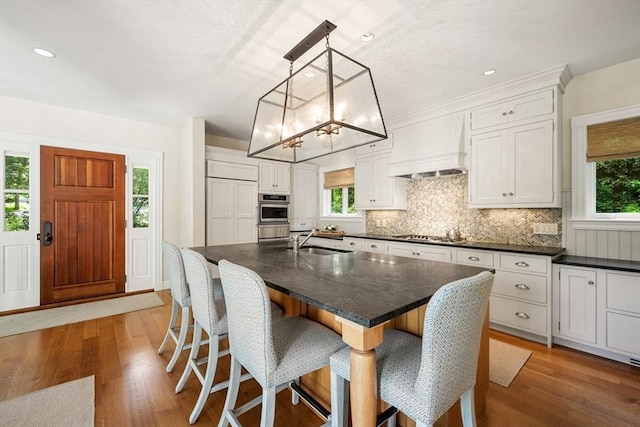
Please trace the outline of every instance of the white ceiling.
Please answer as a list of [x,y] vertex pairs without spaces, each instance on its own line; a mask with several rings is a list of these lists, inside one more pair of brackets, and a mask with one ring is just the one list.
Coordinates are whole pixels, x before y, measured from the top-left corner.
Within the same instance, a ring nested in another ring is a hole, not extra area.
[[[386,121],[438,103],[565,63],[575,75],[640,57],[640,0],[439,0],[435,1],[383,0],[343,1],[208,0],[0,0],[0,95],[178,127],[190,117],[205,117],[208,133],[248,140],[258,98],[287,78],[289,64],[282,56],[326,18],[339,26],[330,37],[332,47],[370,67]],[[324,49],[322,42],[294,64],[295,70]],[[57,57],[49,60],[32,53],[33,46],[52,50]],[[359,36],[370,30],[377,36],[369,43],[360,42]],[[483,76],[482,72],[490,67],[498,70],[492,77]]]

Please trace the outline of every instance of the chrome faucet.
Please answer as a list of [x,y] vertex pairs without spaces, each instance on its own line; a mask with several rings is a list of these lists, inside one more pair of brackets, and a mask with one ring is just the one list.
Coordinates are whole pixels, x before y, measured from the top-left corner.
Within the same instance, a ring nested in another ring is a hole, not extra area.
[[310,233],[303,238],[301,242],[299,239],[301,235],[301,234],[293,236],[292,240],[293,244],[293,252],[295,253],[299,252],[299,249],[302,248],[305,243],[319,231],[318,229],[313,229]]

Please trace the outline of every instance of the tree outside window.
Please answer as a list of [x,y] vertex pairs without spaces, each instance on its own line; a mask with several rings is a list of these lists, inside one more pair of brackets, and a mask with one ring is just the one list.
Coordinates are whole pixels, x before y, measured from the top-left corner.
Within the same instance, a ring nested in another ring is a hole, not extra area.
[[335,188],[331,189],[331,214],[356,214],[355,203],[355,191],[354,187],[344,187],[342,188]]
[[640,157],[625,159],[601,161],[596,162],[596,213],[640,213]]
[[5,214],[4,231],[29,231],[29,225],[29,156],[20,154],[12,154],[6,153],[4,161],[5,170],[4,183],[4,210]]

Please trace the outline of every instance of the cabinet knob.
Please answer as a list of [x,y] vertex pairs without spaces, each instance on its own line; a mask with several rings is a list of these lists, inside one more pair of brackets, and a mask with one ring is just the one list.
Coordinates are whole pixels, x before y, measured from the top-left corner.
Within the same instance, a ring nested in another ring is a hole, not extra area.
[[513,196],[514,194],[515,193],[511,192],[510,191],[509,196]]
[[514,114],[514,112],[515,111],[511,110],[510,109],[509,114]]
[[355,246],[355,243],[353,242],[348,243],[352,246]]
[[507,193],[502,193],[502,195],[506,197],[507,195]]
[[413,253],[411,254],[415,256],[417,254],[415,252],[411,252]]
[[507,116],[507,112],[503,112],[502,114],[503,116]]
[[519,289],[524,290],[528,290],[531,288],[525,284],[521,284],[521,283],[519,284],[515,284],[514,286]]
[[420,256],[420,253],[416,252],[416,256]]
[[588,281],[589,286],[590,285],[594,285],[595,284],[594,281]]
[[529,267],[529,264],[525,262],[516,262],[515,265],[521,267]]
[[515,315],[520,318],[525,319],[529,319],[530,317],[527,313],[523,312],[516,312]]
[[480,259],[480,258],[475,256],[471,256],[467,258],[471,261],[479,261]]

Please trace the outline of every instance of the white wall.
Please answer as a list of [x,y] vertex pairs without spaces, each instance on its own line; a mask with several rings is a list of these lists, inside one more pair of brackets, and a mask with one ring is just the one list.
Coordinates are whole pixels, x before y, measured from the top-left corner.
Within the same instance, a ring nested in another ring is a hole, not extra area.
[[640,104],[640,58],[577,76],[567,86],[563,101],[563,132],[562,147],[563,165],[562,169],[563,207],[563,244],[567,253],[572,255],[640,261],[640,231],[573,230],[570,220],[571,210],[571,117],[579,115],[600,112],[636,104]]
[[[180,134],[180,156],[181,172],[179,176],[181,196],[180,211],[180,226],[181,232],[180,247],[204,246],[205,242],[205,124],[204,119],[191,118],[182,128]],[[167,203],[171,203],[171,199],[165,199]]]
[[0,95],[0,131],[39,136],[63,140],[87,143],[87,150],[93,144],[117,147],[133,147],[144,150],[160,151],[164,153],[164,181],[163,238],[177,244],[181,241],[180,230],[180,204],[171,201],[180,200],[180,180],[175,178],[181,175],[180,158],[180,129],[110,116],[7,97]]

